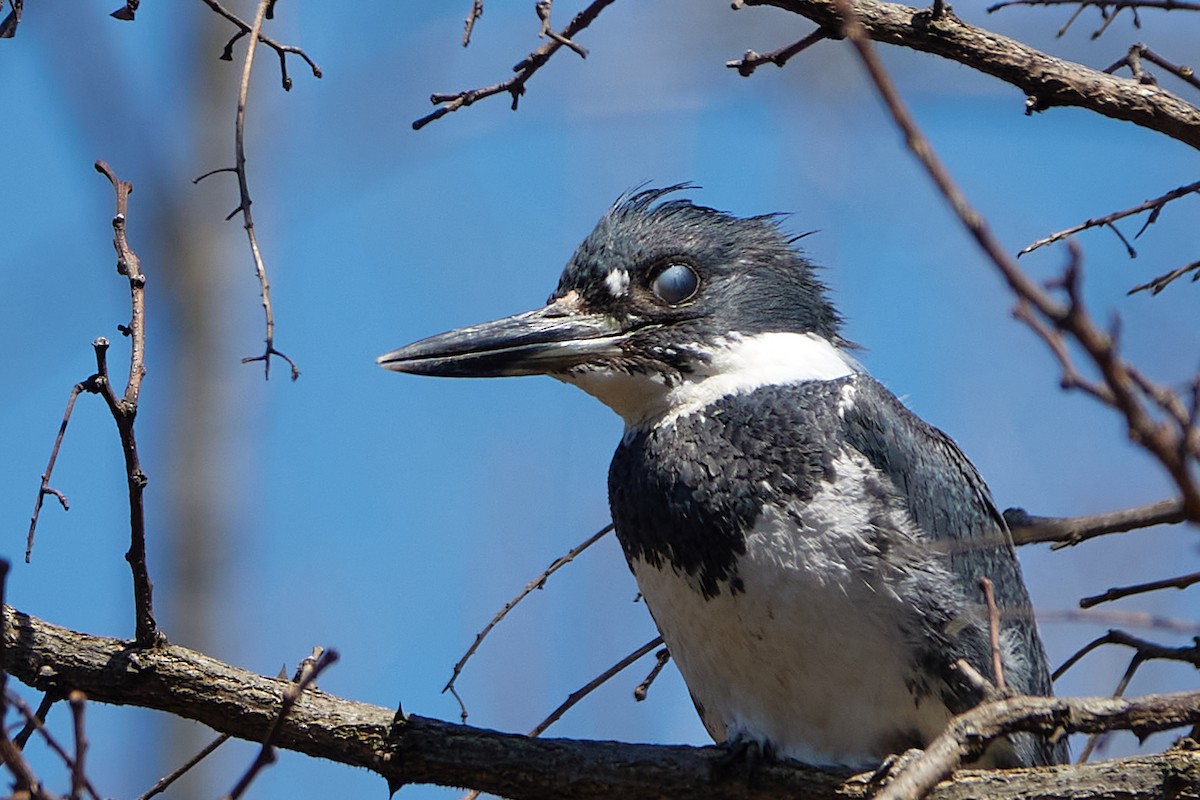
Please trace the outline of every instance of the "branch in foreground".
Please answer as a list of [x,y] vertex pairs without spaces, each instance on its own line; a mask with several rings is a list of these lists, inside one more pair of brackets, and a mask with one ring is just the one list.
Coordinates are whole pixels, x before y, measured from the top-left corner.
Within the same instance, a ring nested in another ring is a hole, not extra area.
[[[1127,121],[1161,133],[1200,150],[1200,109],[1159,87],[1145,85],[1046,54],[1016,40],[963,22],[947,11],[940,16],[897,3],[874,0],[855,0],[854,9],[870,39],[938,55],[1017,86],[1027,95],[1026,114],[1062,106],[1078,106],[1111,118]],[[837,0],[745,0],[745,4],[777,7],[801,15],[822,26],[837,30],[843,17],[837,10]]]
[[[788,763],[763,763],[756,768],[751,786],[739,774],[723,780],[717,766],[728,755],[724,748],[644,745],[560,739],[534,739],[409,715],[311,690],[304,692],[280,726],[276,746],[374,771],[394,784],[419,783],[474,787],[509,798],[615,798],[637,800],[670,796],[735,800],[800,796],[817,800],[856,800],[865,796],[867,786],[843,783],[847,775]],[[119,640],[82,634],[44,622],[6,607],[2,666],[11,675],[42,690],[83,690],[93,702],[135,705],[165,711],[250,741],[262,741],[278,717],[281,699],[290,682],[256,675],[176,645],[142,652]],[[1108,799],[1200,794],[1200,781],[1193,754],[1177,752],[1091,765],[994,772],[965,771],[933,792],[933,800],[962,800],[966,797]],[[1048,700],[1075,730],[1072,710],[1114,700]],[[1084,717],[1077,729],[1086,731],[1101,719]],[[1161,696],[1163,703],[1176,703],[1175,696]]]

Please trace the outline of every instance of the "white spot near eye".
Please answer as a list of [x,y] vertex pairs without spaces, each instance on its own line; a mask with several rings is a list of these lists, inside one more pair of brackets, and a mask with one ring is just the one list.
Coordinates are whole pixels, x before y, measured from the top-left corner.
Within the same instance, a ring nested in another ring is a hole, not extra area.
[[630,281],[628,270],[617,268],[609,272],[605,279],[605,284],[614,298],[620,298],[626,295]]

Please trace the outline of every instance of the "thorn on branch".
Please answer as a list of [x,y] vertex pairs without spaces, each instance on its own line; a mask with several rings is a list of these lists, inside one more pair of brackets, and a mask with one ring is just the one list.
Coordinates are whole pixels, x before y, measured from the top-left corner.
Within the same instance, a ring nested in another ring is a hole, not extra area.
[[230,792],[222,800],[238,800],[253,781],[263,769],[276,761],[275,744],[284,722],[304,692],[311,687],[315,689],[315,681],[322,671],[338,660],[339,656],[336,650],[314,647],[311,654],[300,662],[295,679],[283,689],[280,708],[257,756]]

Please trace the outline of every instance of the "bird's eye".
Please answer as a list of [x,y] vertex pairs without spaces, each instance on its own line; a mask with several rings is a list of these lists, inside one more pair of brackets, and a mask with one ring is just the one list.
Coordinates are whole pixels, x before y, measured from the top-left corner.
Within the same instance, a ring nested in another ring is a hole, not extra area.
[[673,305],[679,304],[692,298],[696,293],[699,287],[699,277],[693,268],[685,264],[679,263],[671,263],[662,270],[652,281],[650,287],[654,294],[666,303]]

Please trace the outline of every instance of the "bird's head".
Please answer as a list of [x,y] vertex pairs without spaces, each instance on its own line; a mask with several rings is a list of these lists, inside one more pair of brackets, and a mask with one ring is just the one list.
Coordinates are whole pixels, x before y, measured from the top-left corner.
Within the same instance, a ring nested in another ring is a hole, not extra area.
[[618,199],[574,253],[545,307],[427,338],[380,356],[377,363],[392,371],[455,377],[491,377],[545,374],[581,387],[614,409],[631,425],[642,424],[700,396],[788,380],[837,378],[854,370],[853,360],[843,354],[837,314],[811,264],[795,249],[795,239],[779,230],[777,215],[740,218],[680,199],[662,200],[666,195],[689,187],[685,185],[640,191]]

